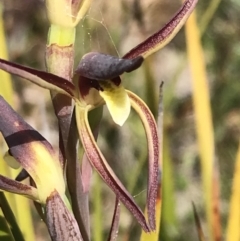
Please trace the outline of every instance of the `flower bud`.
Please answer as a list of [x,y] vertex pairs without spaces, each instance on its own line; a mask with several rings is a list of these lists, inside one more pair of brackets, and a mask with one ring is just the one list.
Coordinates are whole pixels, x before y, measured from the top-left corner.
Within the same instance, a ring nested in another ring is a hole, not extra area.
[[50,23],[64,27],[75,27],[78,23],[84,16],[89,8],[92,0],[47,0],[46,3],[47,10],[48,16]]

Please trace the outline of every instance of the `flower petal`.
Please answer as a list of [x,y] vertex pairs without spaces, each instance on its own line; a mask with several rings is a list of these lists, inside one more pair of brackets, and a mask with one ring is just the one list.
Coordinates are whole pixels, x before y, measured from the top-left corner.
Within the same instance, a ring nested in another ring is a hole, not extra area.
[[1,69],[9,73],[17,75],[30,81],[41,87],[61,93],[69,96],[73,98],[77,96],[77,94],[74,86],[72,83],[65,79],[50,73],[45,72],[34,69],[17,64],[1,59],[0,60],[0,69]]
[[[26,170],[36,183],[39,194],[39,198],[44,204],[48,195],[55,189],[57,189],[59,193],[63,195],[65,191],[65,185],[63,177],[63,166],[62,168],[63,159],[60,153],[59,154],[55,152],[50,144],[35,130],[22,119],[8,104],[0,95],[0,129],[6,142],[9,147],[11,154],[22,166]],[[59,158],[61,161],[60,163]]]
[[28,185],[20,183],[20,182],[10,179],[1,175],[0,176],[0,189],[6,191],[13,193],[22,195],[32,199],[35,201],[39,201],[39,198],[38,194],[37,189]]
[[188,18],[194,9],[198,1],[199,0],[186,0],[179,11],[175,14],[175,15],[164,27],[134,48],[131,50],[126,54],[125,54],[123,58],[129,59],[133,59],[141,55],[144,59],[145,58],[154,53],[160,49],[161,49],[171,41],[179,31],[185,23]]
[[131,107],[129,98],[124,88],[121,83],[118,87],[111,81],[102,81],[99,83],[103,91],[98,91],[101,96],[105,101],[109,111],[115,123],[116,123],[121,126],[124,124],[130,113]]
[[76,109],[76,117],[79,134],[86,153],[90,162],[98,172],[99,174],[120,200],[134,216],[145,231],[149,232],[150,230],[143,213],[139,207],[138,207],[133,198],[128,192],[108,164],[98,147],[92,134],[88,121],[88,111],[93,107],[89,106],[85,108],[81,108],[77,103],[75,107]]
[[160,173],[159,170],[159,144],[158,131],[156,123],[154,117],[151,112],[147,106],[138,96],[128,90],[127,92],[131,101],[131,105],[136,111],[139,115],[144,126],[147,137],[148,143],[149,162],[148,185],[147,199],[148,219],[151,229],[155,230],[156,226],[156,219],[155,215],[156,211],[156,204],[158,189],[158,181]]
[[79,228],[75,219],[73,215],[70,211],[66,206],[57,191],[53,191],[49,197],[47,198],[46,205],[46,221],[49,232],[52,240],[55,241],[79,241],[83,240],[79,230]]

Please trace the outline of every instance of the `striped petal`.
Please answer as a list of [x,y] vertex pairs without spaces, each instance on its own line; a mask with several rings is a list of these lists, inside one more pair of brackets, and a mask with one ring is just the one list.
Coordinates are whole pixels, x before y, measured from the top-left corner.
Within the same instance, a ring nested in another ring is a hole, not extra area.
[[159,142],[158,131],[156,123],[154,117],[149,109],[145,103],[136,95],[129,91],[127,92],[131,101],[132,106],[138,114],[144,126],[147,137],[148,144],[149,162],[148,160],[149,166],[148,178],[147,201],[148,219],[151,229],[155,230],[156,226],[156,205],[158,189],[158,181],[160,173],[159,172]]
[[21,195],[29,198],[34,200],[35,201],[39,201],[39,198],[38,194],[37,189],[28,185],[23,184],[19,182],[0,175],[0,189],[5,191]]
[[76,110],[75,111],[78,129],[81,140],[88,158],[91,163],[102,178],[106,183],[112,190],[120,200],[134,216],[145,231],[149,232],[150,230],[143,213],[135,202],[133,198],[128,192],[113,171],[105,159],[98,147],[90,128],[88,121],[88,111],[94,107],[88,106],[83,108],[77,104],[75,106]]
[[129,59],[133,59],[141,55],[144,59],[145,58],[152,54],[161,49],[171,41],[179,31],[185,23],[188,18],[194,9],[198,1],[199,0],[186,0],[180,9],[175,15],[164,27],[144,41],[131,50],[126,54],[125,54],[123,58]]
[[83,240],[79,230],[78,224],[77,223],[72,212],[68,209],[60,196],[56,190],[51,193],[51,195],[47,198],[46,205],[46,221],[51,238],[54,241],[81,241]]
[[61,93],[69,96],[73,98],[75,98],[77,95],[74,85],[72,83],[65,79],[50,73],[45,72],[34,69],[17,64],[1,59],[0,60],[0,69],[28,80],[41,87]]
[[63,170],[62,165],[63,161],[62,156],[55,152],[51,145],[35,130],[22,119],[0,95],[0,130],[9,148],[11,154],[21,165],[29,174],[35,182],[39,193],[39,197],[41,202],[45,203],[46,199],[50,194],[53,190],[57,189],[60,194],[64,196],[65,189],[65,185],[63,175]]

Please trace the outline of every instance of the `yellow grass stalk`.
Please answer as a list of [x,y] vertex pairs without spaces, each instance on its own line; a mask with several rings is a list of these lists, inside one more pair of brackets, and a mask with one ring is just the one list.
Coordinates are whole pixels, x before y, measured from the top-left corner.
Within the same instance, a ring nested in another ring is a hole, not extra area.
[[230,203],[230,208],[227,226],[226,239],[226,241],[239,241],[240,239],[240,146],[239,146],[237,154],[235,168],[233,181],[232,186],[232,193]]
[[[6,193],[7,200],[8,200],[14,213],[20,228],[22,231],[26,240],[35,240],[35,239],[32,227],[33,227],[31,214],[30,209],[29,201],[25,198],[14,194]],[[0,94],[5,98],[7,102],[13,105],[13,91],[12,87],[11,78],[9,74],[0,70],[0,79],[1,83]],[[3,25],[3,20],[2,16],[3,6],[0,1],[0,47],[1,45],[0,52],[0,57],[8,60],[8,55],[5,37]],[[0,159],[1,164],[0,169],[1,174],[6,175],[6,176],[14,179],[19,171],[14,170],[6,165],[2,157],[4,153],[0,153]],[[3,141],[2,137],[0,141],[1,145],[0,152],[3,152],[7,150],[7,148]]]
[[186,23],[186,37],[188,57],[192,75],[193,97],[195,116],[196,128],[199,147],[199,153],[201,160],[203,187],[205,197],[206,213],[210,240],[217,240],[220,231],[220,223],[215,223],[215,221],[219,221],[219,213],[214,212],[215,210],[219,210],[218,204],[220,200],[214,200],[219,196],[213,192],[213,187],[218,186],[215,182],[218,182],[214,173],[217,169],[214,165],[214,138],[210,102],[209,89],[204,58],[200,37],[199,29],[197,25],[196,15],[194,12]]

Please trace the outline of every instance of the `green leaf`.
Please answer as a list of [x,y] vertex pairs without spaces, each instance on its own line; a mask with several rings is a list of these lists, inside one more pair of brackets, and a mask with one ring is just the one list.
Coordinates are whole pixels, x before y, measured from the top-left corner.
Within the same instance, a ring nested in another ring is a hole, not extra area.
[[3,192],[0,192],[0,206],[5,217],[7,221],[10,226],[12,233],[15,239],[15,240],[20,241],[25,241],[25,240],[19,227],[16,221],[16,219],[11,209]]
[[0,215],[0,240],[3,241],[14,241],[14,239],[12,235],[11,231],[7,223],[5,218],[4,217]]

